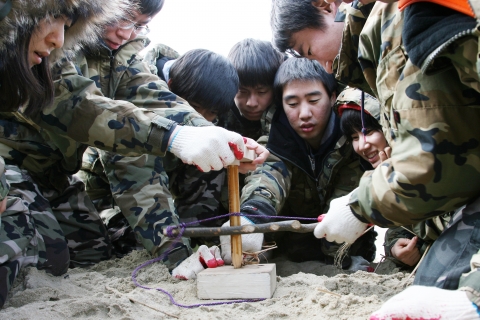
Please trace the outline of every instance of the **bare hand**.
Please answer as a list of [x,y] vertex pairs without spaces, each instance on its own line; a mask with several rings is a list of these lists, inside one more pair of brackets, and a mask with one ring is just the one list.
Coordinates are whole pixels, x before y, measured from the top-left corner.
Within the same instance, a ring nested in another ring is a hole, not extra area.
[[391,156],[391,151],[392,153],[391,147],[386,147],[384,150],[379,152],[379,156],[382,162],[390,158]]
[[7,196],[5,196],[5,197],[0,203],[0,215],[6,210]]
[[246,143],[245,145],[247,149],[254,150],[256,155],[256,158],[251,162],[241,162],[239,168],[239,172],[243,174],[245,174],[249,171],[253,171],[256,169],[257,165],[264,163],[270,154],[270,152],[263,146],[259,144],[254,140],[249,138],[246,138]]
[[413,239],[404,238],[398,239],[394,246],[391,249],[391,253],[393,257],[407,265],[412,266],[416,265],[420,259],[421,255],[419,250],[416,245],[418,238],[416,235]]

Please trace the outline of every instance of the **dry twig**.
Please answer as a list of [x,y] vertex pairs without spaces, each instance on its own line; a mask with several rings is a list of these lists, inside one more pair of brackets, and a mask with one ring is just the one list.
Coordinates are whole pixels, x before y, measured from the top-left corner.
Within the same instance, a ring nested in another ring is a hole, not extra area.
[[[156,311],[164,314],[170,317],[176,318],[178,319],[179,317],[168,313],[151,306],[137,300],[130,297],[126,297],[133,303],[137,303]],[[117,290],[112,288],[107,285],[105,285],[105,287],[107,290],[119,295],[123,296],[126,295],[122,293]]]

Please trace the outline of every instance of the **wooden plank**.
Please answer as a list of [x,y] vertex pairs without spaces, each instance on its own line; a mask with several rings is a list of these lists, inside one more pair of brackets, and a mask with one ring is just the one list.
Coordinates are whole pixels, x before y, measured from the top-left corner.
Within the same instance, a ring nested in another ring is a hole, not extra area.
[[232,266],[226,266],[214,268],[208,268],[197,274],[197,295],[199,299],[242,299],[271,298],[276,288],[276,264],[257,264],[255,265],[246,265],[239,269],[236,269]]

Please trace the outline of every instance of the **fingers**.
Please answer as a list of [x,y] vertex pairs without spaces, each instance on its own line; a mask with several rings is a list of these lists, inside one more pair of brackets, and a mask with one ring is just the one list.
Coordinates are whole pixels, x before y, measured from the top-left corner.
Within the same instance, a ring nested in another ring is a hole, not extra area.
[[0,203],[0,215],[6,210],[7,202],[7,196],[5,196],[5,197]]
[[264,163],[267,159],[269,157],[270,153],[264,146],[260,145],[257,145],[259,146],[255,149],[256,157],[253,161],[252,163],[256,164],[260,164]]
[[212,253],[208,247],[204,245],[201,245],[197,251],[201,264],[209,268],[214,268],[218,266],[216,257]]
[[420,252],[416,246],[415,246],[419,237],[414,237],[413,239],[409,239],[405,238],[398,239],[394,246],[392,247],[391,252],[392,256],[398,260],[410,266],[414,266],[421,258]]
[[414,237],[410,240],[408,242],[405,248],[405,249],[410,251],[414,249],[418,240],[418,237],[416,236]]
[[[232,263],[231,254],[231,240],[230,236],[220,236],[221,250],[221,258],[223,259],[224,263],[228,265]],[[222,226],[228,226],[230,225],[228,221]]]
[[384,151],[386,154],[387,158],[390,158],[391,156],[392,151],[391,147],[386,147],[384,150]]
[[323,224],[321,223],[320,223],[315,227],[314,232],[314,236],[317,238],[323,238],[327,237],[326,229],[325,229]]
[[257,165],[252,162],[241,162],[239,166],[239,172],[243,174],[245,174],[249,172],[250,171],[254,171],[257,167]]
[[220,248],[217,247],[219,246],[211,246],[209,249],[212,255],[214,256],[217,263],[217,266],[222,266],[225,264],[222,258],[221,257],[221,252]]
[[264,162],[268,157],[270,153],[264,146],[259,144],[254,140],[249,138],[245,138],[246,142],[245,146],[246,146],[247,149],[255,151],[256,157],[253,161],[253,163],[260,164]]
[[384,150],[379,152],[379,155],[380,159],[382,162],[390,158],[391,156],[391,151],[392,153],[391,147],[386,147]]

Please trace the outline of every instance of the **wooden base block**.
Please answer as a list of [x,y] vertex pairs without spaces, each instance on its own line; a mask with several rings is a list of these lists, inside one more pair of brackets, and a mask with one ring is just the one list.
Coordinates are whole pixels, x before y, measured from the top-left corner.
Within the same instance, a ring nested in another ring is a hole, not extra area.
[[197,274],[197,295],[199,299],[243,299],[266,298],[271,298],[276,288],[276,264],[257,264],[255,265],[247,265],[235,270],[232,266],[225,266],[214,268],[208,268]]

